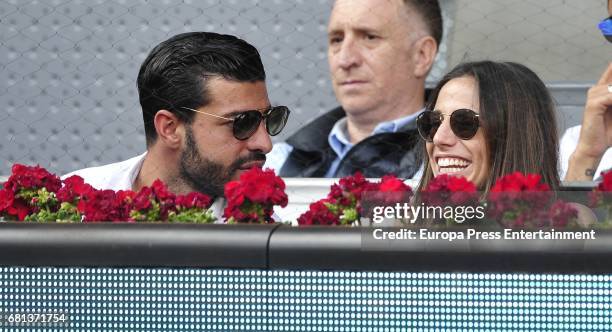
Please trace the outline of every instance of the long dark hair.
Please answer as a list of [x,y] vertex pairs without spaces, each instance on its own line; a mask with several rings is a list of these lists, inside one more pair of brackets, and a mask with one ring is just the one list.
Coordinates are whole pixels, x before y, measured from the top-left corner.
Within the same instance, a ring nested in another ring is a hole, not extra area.
[[[426,107],[431,110],[435,106],[440,91],[444,85],[454,78],[465,77],[473,77],[478,87],[481,125],[489,155],[489,177],[486,182],[479,190],[487,192],[500,177],[516,171],[540,174],[543,182],[549,185],[553,191],[561,186],[558,171],[558,134],[554,103],[547,88],[538,76],[526,66],[511,62],[478,61],[460,64],[443,77],[431,93]],[[423,189],[433,177],[429,158],[425,157],[424,174],[418,188]]]

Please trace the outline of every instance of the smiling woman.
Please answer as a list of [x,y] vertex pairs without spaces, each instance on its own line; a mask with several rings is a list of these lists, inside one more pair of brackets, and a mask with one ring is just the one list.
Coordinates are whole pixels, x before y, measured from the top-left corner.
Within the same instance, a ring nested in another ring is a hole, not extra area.
[[419,187],[424,188],[434,176],[444,173],[465,177],[476,184],[480,190],[488,191],[498,178],[516,171],[540,174],[543,180],[555,191],[560,185],[557,167],[558,143],[554,104],[545,85],[535,73],[526,67],[518,63],[482,61],[460,64],[445,76],[432,91],[426,111],[421,114],[417,120],[418,131],[426,142],[425,172]]

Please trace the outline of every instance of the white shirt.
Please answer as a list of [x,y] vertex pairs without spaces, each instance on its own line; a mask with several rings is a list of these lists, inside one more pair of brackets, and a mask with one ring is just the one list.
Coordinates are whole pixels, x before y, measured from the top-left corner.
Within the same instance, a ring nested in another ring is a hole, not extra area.
[[[569,161],[571,155],[576,149],[579,140],[581,125],[568,128],[563,135],[560,144],[560,158],[561,170],[560,175],[561,179],[564,179],[568,169]],[[608,148],[604,154],[599,164],[593,177],[593,179],[599,178],[602,172],[612,168],[612,149]]]
[[97,189],[102,190],[110,189],[115,191],[122,190],[132,190],[133,184],[137,177],[142,166],[146,152],[145,153],[127,160],[119,162],[96,167],[92,167],[79,170],[70,173],[63,176],[62,179],[66,178],[73,175],[77,175],[83,178],[85,182]]
[[[84,181],[99,190],[106,190],[108,189],[116,191],[123,190],[132,190],[133,184],[139,173],[147,152],[127,160],[119,162],[96,167],[92,167],[78,170],[62,176],[62,179],[75,175],[82,177]],[[223,222],[223,212],[225,205],[223,197],[215,200],[210,209],[217,220],[216,223]]]

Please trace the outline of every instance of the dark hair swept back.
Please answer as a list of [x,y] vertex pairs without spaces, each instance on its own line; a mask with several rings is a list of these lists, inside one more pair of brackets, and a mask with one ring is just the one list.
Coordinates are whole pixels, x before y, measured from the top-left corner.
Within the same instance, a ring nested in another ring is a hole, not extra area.
[[441,8],[438,0],[403,0],[405,5],[410,6],[416,10],[420,15],[424,21],[431,35],[435,40],[439,47],[443,37],[443,20],[441,12]]
[[[460,77],[471,77],[475,79],[479,96],[480,121],[489,155],[489,177],[480,190],[488,191],[499,178],[516,171],[540,174],[543,181],[549,185],[553,191],[561,186],[558,171],[558,137],[554,103],[547,88],[538,76],[526,66],[511,62],[480,61],[460,64],[442,78],[431,93],[427,105],[427,109],[433,109],[443,86],[451,80]],[[423,189],[434,176],[428,158],[425,158],[425,171],[419,187]]]
[[149,54],[141,66],[137,81],[140,103],[142,107],[147,146],[155,142],[157,135],[153,121],[156,113],[160,110],[164,109],[173,113],[182,121],[189,124],[193,121],[194,113],[180,108],[187,107],[196,109],[210,103],[210,97],[207,91],[207,82],[210,77],[221,77],[225,79],[241,82],[250,82],[265,81],[265,72],[260,56],[256,48],[245,41],[234,36],[207,32],[190,32],[174,36],[156,46]]

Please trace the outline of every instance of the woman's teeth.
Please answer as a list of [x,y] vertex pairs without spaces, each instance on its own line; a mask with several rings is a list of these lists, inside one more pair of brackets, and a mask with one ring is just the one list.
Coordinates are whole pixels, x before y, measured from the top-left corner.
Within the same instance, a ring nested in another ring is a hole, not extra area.
[[451,168],[441,167],[440,169],[440,173],[454,173],[462,171],[462,170],[466,168]]
[[470,162],[466,160],[457,158],[439,158],[437,161],[440,171],[440,173],[454,173],[462,171],[470,165]]

